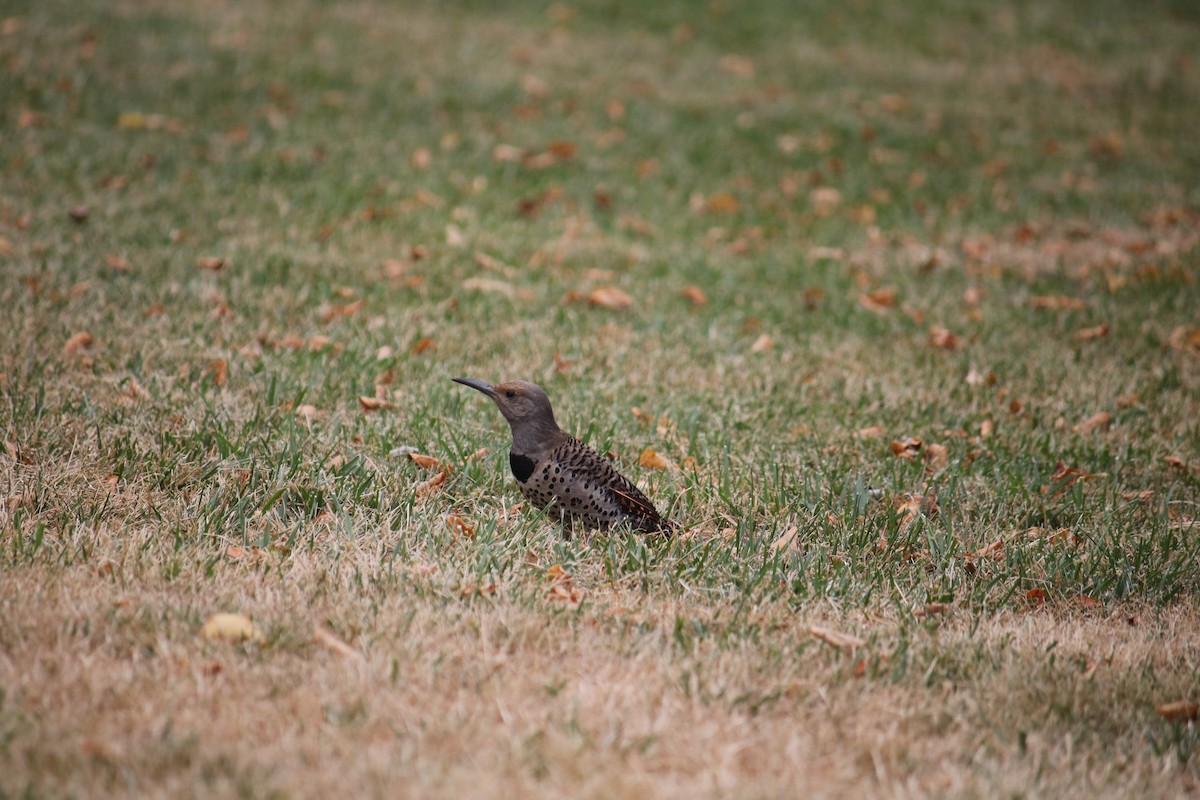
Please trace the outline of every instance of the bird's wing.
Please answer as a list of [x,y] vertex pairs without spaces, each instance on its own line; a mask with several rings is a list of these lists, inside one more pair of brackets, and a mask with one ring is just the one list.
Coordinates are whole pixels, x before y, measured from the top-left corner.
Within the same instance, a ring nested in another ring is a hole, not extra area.
[[655,526],[667,526],[652,502],[632,482],[616,471],[609,460],[578,440],[573,440],[570,444],[570,454],[565,460],[565,466],[576,474],[585,475],[607,488],[619,506],[631,516],[644,519]]

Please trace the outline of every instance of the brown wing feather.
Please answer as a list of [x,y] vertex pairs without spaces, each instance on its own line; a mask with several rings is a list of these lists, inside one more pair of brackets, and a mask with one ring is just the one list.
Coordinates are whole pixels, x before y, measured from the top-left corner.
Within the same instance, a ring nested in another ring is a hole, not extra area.
[[630,481],[616,470],[608,459],[602,456],[590,447],[572,438],[573,449],[571,466],[576,466],[586,471],[611,492],[620,507],[643,526],[649,529],[670,530],[671,524],[663,519],[650,499]]

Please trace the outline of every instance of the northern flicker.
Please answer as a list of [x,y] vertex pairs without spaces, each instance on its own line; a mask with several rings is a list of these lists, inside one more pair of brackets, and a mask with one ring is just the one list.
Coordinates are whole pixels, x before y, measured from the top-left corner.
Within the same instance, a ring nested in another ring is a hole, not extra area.
[[474,388],[491,398],[509,423],[513,439],[510,451],[510,466],[523,496],[533,505],[558,516],[565,527],[581,521],[588,528],[604,530],[623,523],[643,532],[671,534],[675,526],[660,515],[651,501],[630,481],[618,473],[607,459],[585,444],[563,431],[556,422],[548,396],[540,386],[526,381],[513,381],[495,385],[476,379],[454,378],[455,382]]

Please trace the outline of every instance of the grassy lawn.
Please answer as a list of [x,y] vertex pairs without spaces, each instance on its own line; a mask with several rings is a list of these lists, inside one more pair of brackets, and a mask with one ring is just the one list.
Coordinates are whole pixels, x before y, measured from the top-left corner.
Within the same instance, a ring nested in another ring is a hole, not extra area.
[[[0,0],[0,575],[0,798],[85,796],[848,797],[1165,797],[1200,791],[1200,535],[1200,15],[1189,2],[784,2],[538,3],[216,0]],[[536,380],[550,392],[561,425],[611,456],[681,527],[675,539],[563,533],[521,502],[507,465],[508,428],[494,406],[454,377]],[[235,643],[201,633],[218,611],[253,618],[254,637]]]

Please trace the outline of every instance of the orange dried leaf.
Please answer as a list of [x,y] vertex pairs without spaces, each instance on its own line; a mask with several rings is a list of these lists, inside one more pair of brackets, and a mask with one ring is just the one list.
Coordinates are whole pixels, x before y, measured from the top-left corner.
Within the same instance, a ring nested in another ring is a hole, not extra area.
[[197,268],[215,272],[221,270],[225,267],[227,262],[224,258],[216,257],[198,257],[194,263]]
[[225,386],[228,375],[228,365],[226,360],[222,359],[210,361],[207,367],[206,372],[206,376],[210,377],[215,385],[219,387]]
[[451,533],[457,538],[464,538],[474,540],[475,536],[475,526],[473,525],[460,515],[451,513],[446,518],[446,524]]
[[796,525],[791,526],[773,542],[770,546],[772,550],[778,550],[786,548],[793,549],[796,536],[798,529]]
[[750,352],[757,353],[767,352],[773,349],[773,339],[767,334],[762,332],[750,347]]
[[1110,331],[1110,326],[1105,322],[1096,326],[1084,328],[1077,332],[1076,337],[1079,341],[1087,341],[1106,337]]
[[436,458],[418,453],[406,453],[407,457],[415,464],[424,469],[432,471],[437,470],[439,471],[444,469],[442,463]]
[[960,340],[954,333],[943,327],[939,326],[934,326],[930,328],[928,342],[931,346],[939,349],[952,350],[956,349],[960,345]]
[[1112,416],[1107,412],[1099,412],[1075,426],[1073,430],[1079,433],[1088,433],[1098,430],[1107,430],[1111,427],[1112,421]]
[[449,474],[445,471],[440,471],[430,478],[418,484],[414,488],[414,493],[416,497],[425,497],[436,493],[444,484]]
[[652,449],[646,448],[641,454],[639,461],[640,466],[648,469],[663,470],[672,467],[672,462]]
[[358,399],[360,406],[365,413],[372,413],[376,411],[394,408],[391,404],[381,398],[366,396],[359,396]]
[[1188,473],[1196,472],[1200,467],[1189,462],[1180,457],[1171,455],[1173,456],[1164,456],[1164,462],[1170,467]]
[[895,440],[890,444],[894,455],[898,458],[910,460],[915,460],[920,452],[923,445],[922,440],[918,437],[904,437],[899,440]]
[[868,426],[860,429],[855,432],[855,436],[860,439],[878,438],[885,434],[885,429],[881,426],[876,425],[874,426]]
[[809,631],[810,635],[834,647],[852,654],[856,649],[865,645],[866,641],[858,637],[820,626],[810,626]]
[[255,641],[262,638],[261,630],[247,617],[241,614],[229,613],[219,613],[211,616],[204,624],[201,630],[201,634],[205,639],[214,640],[239,641]]
[[1188,701],[1177,701],[1157,706],[1157,712],[1163,717],[1173,722],[1196,722],[1200,713],[1200,704]]
[[705,305],[707,302],[707,296],[698,286],[692,285],[688,285],[683,288],[680,294],[694,305],[698,307]]
[[939,444],[934,443],[930,443],[925,446],[923,453],[923,457],[926,463],[926,470],[932,474],[946,467],[948,463],[948,453],[947,448]]
[[719,214],[736,214],[740,207],[736,198],[729,191],[719,191],[708,197],[704,202],[703,207],[708,213]]
[[1030,303],[1034,308],[1052,310],[1081,310],[1086,308],[1086,303],[1082,299],[1069,297],[1060,295],[1047,295],[1043,296],[1035,296],[1030,299]]
[[896,302],[896,290],[889,288],[885,288],[876,290],[860,296],[859,301],[866,309],[875,313],[882,313],[895,306]]
[[600,287],[591,291],[587,296],[587,301],[590,306],[606,308],[612,310],[627,310],[633,306],[634,300],[629,294],[616,287]]
[[363,654],[345,642],[325,626],[314,626],[313,637],[314,642],[328,649],[340,657],[357,660],[361,660],[365,658]]
[[63,347],[63,353],[66,357],[72,355],[83,349],[90,348],[94,341],[92,335],[86,331],[81,331],[68,338]]
[[1039,606],[1045,603],[1048,596],[1046,591],[1040,588],[1036,588],[1028,591],[1024,596],[1025,600],[1035,606]]
[[421,354],[435,346],[434,340],[430,337],[422,337],[413,347],[412,352],[415,354]]

